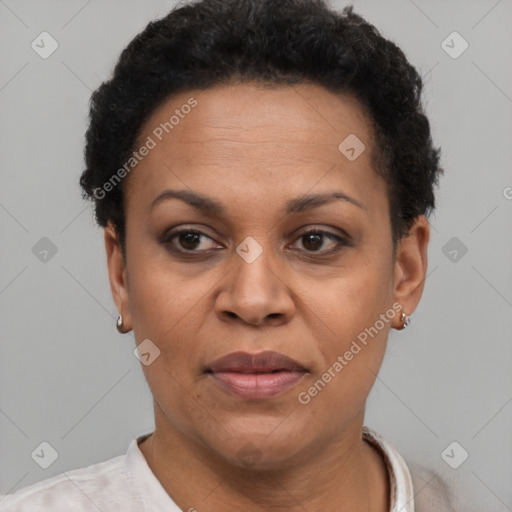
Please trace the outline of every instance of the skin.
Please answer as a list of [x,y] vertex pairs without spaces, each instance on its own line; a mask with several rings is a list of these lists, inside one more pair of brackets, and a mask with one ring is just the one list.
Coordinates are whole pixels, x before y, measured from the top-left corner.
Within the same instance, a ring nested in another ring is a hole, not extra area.
[[[115,302],[126,327],[133,330],[137,345],[148,338],[160,349],[160,355],[143,369],[154,398],[155,432],[139,446],[150,467],[165,489],[183,510],[214,511],[389,511],[389,483],[383,459],[361,436],[366,400],[381,366],[390,327],[402,328],[399,313],[307,404],[300,404],[296,395],[308,390],[366,328],[372,326],[397,301],[408,315],[413,313],[422,295],[426,271],[429,227],[426,217],[419,216],[393,256],[386,184],[373,170],[371,160],[372,128],[355,97],[334,94],[317,85],[267,87],[248,83],[217,86],[203,91],[187,91],[169,99],[146,121],[139,138],[140,144],[192,96],[199,103],[153,148],[124,181],[126,225],[126,260],[111,224],[104,231],[110,283]],[[257,402],[231,396],[217,386],[202,370],[215,359],[239,349],[252,353],[273,349],[302,363],[309,371],[295,387],[276,397]],[[204,214],[179,199],[162,200],[152,209],[151,202],[165,189],[191,190],[219,201],[226,211],[220,215]],[[301,213],[284,215],[285,202],[300,195],[340,191],[361,203],[362,209],[347,201],[338,200]],[[367,147],[355,161],[349,161],[337,147],[350,134],[355,134]],[[264,250],[256,260],[248,264],[235,250],[250,235]],[[205,234],[191,243],[177,237],[165,244],[160,242],[171,229],[196,229]],[[313,239],[301,235],[313,227],[348,239],[345,246],[327,238]],[[249,464],[238,455],[241,449],[254,451],[256,460]],[[172,253],[170,246],[189,252],[182,257]]]

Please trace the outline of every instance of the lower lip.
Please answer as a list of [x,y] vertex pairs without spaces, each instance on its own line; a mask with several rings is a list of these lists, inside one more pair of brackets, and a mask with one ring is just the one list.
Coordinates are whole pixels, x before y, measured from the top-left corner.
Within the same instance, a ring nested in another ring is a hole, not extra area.
[[258,400],[270,398],[278,395],[295,386],[306,373],[301,371],[282,371],[273,373],[250,373],[228,372],[217,372],[209,374],[215,382],[225,390],[232,394],[245,399]]

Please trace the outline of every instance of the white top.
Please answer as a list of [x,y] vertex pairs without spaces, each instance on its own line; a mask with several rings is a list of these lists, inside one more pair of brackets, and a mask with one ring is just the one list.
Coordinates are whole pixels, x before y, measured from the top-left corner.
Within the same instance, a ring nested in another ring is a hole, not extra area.
[[[125,455],[118,456],[105,461],[82,468],[66,472],[23,488],[14,493],[0,497],[0,511],[5,512],[38,512],[42,511],[61,512],[87,512],[91,511],[114,512],[180,512],[179,508],[164,489],[148,465],[138,445],[151,434],[145,434],[131,441]],[[374,430],[363,426],[363,437],[378,449],[383,456],[388,470],[391,493],[391,505],[390,512],[424,512],[414,508],[413,483],[409,469],[404,460],[395,448]]]

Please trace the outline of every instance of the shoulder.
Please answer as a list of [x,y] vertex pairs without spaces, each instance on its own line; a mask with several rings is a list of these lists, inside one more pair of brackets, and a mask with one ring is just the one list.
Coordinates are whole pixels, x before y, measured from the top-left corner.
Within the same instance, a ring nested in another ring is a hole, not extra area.
[[415,508],[416,512],[450,512],[455,511],[452,494],[450,490],[449,483],[437,473],[427,468],[415,463],[408,463],[414,490],[414,494]]
[[[12,494],[0,496],[0,507],[3,512],[28,512],[39,511],[66,512],[83,512],[91,510],[109,510],[111,506],[117,504],[118,497],[122,497],[121,506],[130,502],[130,495],[129,491],[132,486],[129,481],[130,476],[125,470],[125,454],[93,465],[65,472],[21,489]],[[127,506],[124,510],[130,510]]]
[[469,471],[459,469],[455,472],[428,468],[417,463],[410,463],[409,467],[414,489],[415,512],[453,512],[463,510],[467,512],[486,512],[493,508],[492,495],[487,498],[478,495],[471,485],[472,477]]
[[365,426],[362,431],[365,439],[372,441],[382,452],[386,461],[390,475],[391,485],[394,501],[392,500],[393,511],[398,510],[410,510],[416,512],[453,512],[463,510],[467,512],[486,512],[492,508],[482,503],[481,497],[477,497],[469,483],[473,480],[469,470],[460,467],[456,472],[448,467],[444,468],[441,464],[434,468],[427,467],[415,461],[406,461],[392,444],[372,429]]

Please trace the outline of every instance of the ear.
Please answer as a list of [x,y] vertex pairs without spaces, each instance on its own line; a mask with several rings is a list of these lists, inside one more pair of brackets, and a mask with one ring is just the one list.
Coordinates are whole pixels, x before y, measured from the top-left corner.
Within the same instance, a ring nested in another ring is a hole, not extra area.
[[[428,261],[427,256],[428,243],[430,238],[430,229],[428,221],[424,215],[419,215],[415,220],[409,231],[408,235],[400,240],[398,244],[395,265],[394,299],[402,305],[403,310],[407,315],[411,315],[417,307],[423,292]],[[402,328],[401,311],[400,315],[396,315],[392,326],[399,330]]]
[[112,295],[118,311],[123,316],[123,323],[126,329],[131,329],[131,318],[129,306],[128,294],[127,275],[125,262],[117,233],[113,225],[109,222],[107,226],[104,230],[104,238],[106,251],[108,271]]

